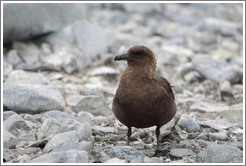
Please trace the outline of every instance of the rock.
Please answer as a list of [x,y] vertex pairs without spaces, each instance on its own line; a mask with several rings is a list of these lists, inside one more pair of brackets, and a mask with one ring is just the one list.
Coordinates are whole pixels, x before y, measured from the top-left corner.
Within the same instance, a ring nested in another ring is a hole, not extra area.
[[234,99],[234,94],[233,96],[232,88],[230,82],[225,80],[226,81],[221,82],[219,85],[219,92],[220,98],[221,100],[225,100],[225,98]]
[[115,133],[115,131],[114,127],[107,127],[99,126],[95,126],[94,129],[104,133]]
[[31,84],[46,85],[50,84],[50,83],[49,79],[44,76],[43,74],[39,73],[32,72],[28,72],[21,70],[14,70],[9,74],[8,79],[4,82],[7,84]]
[[229,132],[235,135],[236,135],[238,141],[239,139],[239,141],[243,140],[243,129],[237,127],[233,127],[229,129]]
[[17,137],[22,136],[20,135],[25,135],[26,132],[30,130],[30,127],[27,125],[25,121],[21,116],[17,114],[14,114],[10,116],[3,122],[3,127],[7,130],[12,134],[16,136]]
[[207,140],[207,134],[203,133],[200,133],[196,138],[196,139]]
[[44,154],[38,157],[31,160],[30,162],[33,163],[88,163],[89,159],[89,157],[88,153],[84,151],[74,150],[65,150],[63,151],[56,152],[52,152],[45,154]]
[[55,31],[77,20],[84,19],[86,14],[86,10],[83,4],[5,4],[3,8],[4,18],[3,25],[4,23],[3,32],[3,40],[4,44],[17,40],[29,39],[38,36],[49,33],[50,32]]
[[85,112],[81,112],[83,111],[79,112],[77,118],[76,116],[76,120],[82,123],[85,122],[89,122],[90,124],[92,120],[90,119],[94,119],[94,117],[91,113]]
[[226,133],[224,132],[221,132],[217,133],[209,133],[208,136],[209,140],[212,141],[217,141],[215,140],[223,141],[227,140],[228,137]]
[[160,140],[162,140],[162,139],[172,133],[171,132],[171,131],[175,124],[175,122],[173,118],[172,120],[167,123],[168,124],[163,125],[160,129]]
[[3,104],[5,108],[11,109],[16,112],[23,111],[31,113],[35,113],[44,111],[55,110],[64,110],[65,106],[65,103],[63,97],[59,91],[59,90],[51,86],[42,85],[22,84],[4,84],[3,87]]
[[216,61],[208,57],[200,57],[193,59],[193,61],[192,61],[194,69],[206,78],[211,80],[217,83],[219,83],[226,80],[230,82],[232,84],[234,84],[240,81],[242,77],[242,72],[239,71],[235,69],[228,64],[223,62]]
[[130,161],[136,158],[141,159],[139,160],[143,160],[144,158],[144,154],[140,151],[139,151],[133,147],[125,146],[113,146],[115,147],[110,147],[105,150],[105,153],[111,157],[112,158],[117,157],[115,158],[124,159]]
[[56,110],[50,110],[52,111],[48,111],[41,114],[42,115],[41,119],[41,123],[43,123],[46,119],[51,118],[57,119],[64,118],[70,118],[71,116],[71,115],[65,112],[60,111]]
[[243,152],[238,149],[227,145],[222,145],[212,144],[208,146],[205,149],[199,153],[196,158],[196,162],[201,163],[242,163],[243,161]]
[[181,117],[178,123],[178,124],[181,128],[182,129],[187,130],[185,131],[192,133],[190,132],[194,132],[201,131],[200,126],[195,120],[191,119],[187,119],[183,117]]
[[3,148],[7,149],[11,148],[9,149],[13,149],[18,142],[18,139],[4,128],[3,129]]
[[127,163],[127,161],[125,160],[120,159],[116,158],[112,158],[108,160],[104,163]]
[[90,73],[89,71],[89,75],[94,76],[102,76],[100,75],[105,76],[114,76],[118,75],[118,72],[114,69],[110,67],[104,66],[100,67],[93,69]]
[[14,66],[19,64],[22,63],[23,63],[23,61],[18,54],[17,50],[11,49],[13,50],[10,50],[7,54],[7,59],[8,63],[9,63]]
[[13,69],[12,65],[5,61],[3,61],[3,80],[5,81],[7,78],[9,74]]
[[41,51],[40,50],[35,44],[31,43],[18,42],[14,42],[13,44],[13,48],[17,51],[19,55],[24,62],[25,64],[32,65],[37,64],[39,60],[41,55]]
[[215,120],[199,121],[199,124],[204,126],[208,126],[214,129],[219,131],[223,129],[225,130],[229,128],[238,126],[241,124],[237,122],[231,122],[225,119],[217,119]]
[[14,114],[16,114],[16,112],[12,111],[4,111],[3,114],[3,121],[4,121],[10,116]]
[[99,162],[103,163],[111,159],[110,158],[104,151],[103,151],[98,152],[99,154],[99,160],[98,158]]
[[70,100],[72,104],[73,102],[72,107],[73,111],[77,112],[77,113],[81,111],[86,111],[93,114],[93,115],[100,116],[98,115],[108,116],[112,113],[108,107],[105,101],[102,97],[95,95],[89,95],[87,96],[72,96],[72,97],[68,99]]
[[226,119],[232,122],[243,122],[243,104],[241,103],[242,104],[238,104],[230,106],[228,110],[221,112],[220,113],[221,117]]
[[169,153],[169,154],[171,158],[180,158],[186,156],[195,155],[195,154],[192,150],[183,148],[173,148],[175,149],[171,149]]
[[80,139],[81,140],[90,140],[90,139],[92,135],[92,130],[91,123],[87,122],[82,123],[77,129],[77,132]]
[[219,113],[227,111],[231,110],[230,109],[230,107],[226,105],[219,103],[218,103],[211,101],[212,102],[208,101],[198,101],[196,102],[190,106],[190,111],[194,112],[207,113]]
[[78,134],[75,130],[72,131],[70,131],[58,134],[53,137],[52,138],[46,145],[43,150],[47,153],[47,152],[54,151],[60,151],[72,149],[88,151],[86,152],[91,153],[92,149],[92,142],[86,141],[80,141],[80,138]]
[[124,3],[123,5],[123,9],[128,13],[139,13],[149,15],[153,13],[155,13],[163,10],[163,5],[161,4],[137,4],[131,3],[127,4],[129,3]]
[[42,39],[42,42],[46,42],[51,44],[51,45],[68,43],[69,44],[73,45],[77,45],[83,50],[84,50],[87,55],[92,59],[99,55],[102,55],[107,52],[107,47],[109,46],[110,42],[105,33],[104,29],[101,27],[96,23],[85,20],[79,20],[63,28],[56,32],[50,34],[46,36]]

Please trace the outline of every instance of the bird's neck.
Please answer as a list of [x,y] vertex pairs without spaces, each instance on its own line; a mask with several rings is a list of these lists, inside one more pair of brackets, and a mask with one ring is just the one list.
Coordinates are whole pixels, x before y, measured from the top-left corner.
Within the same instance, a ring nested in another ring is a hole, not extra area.
[[136,79],[145,77],[151,79],[156,78],[157,75],[156,66],[150,66],[152,65],[146,66],[132,66],[128,65],[126,69],[126,72],[131,76]]

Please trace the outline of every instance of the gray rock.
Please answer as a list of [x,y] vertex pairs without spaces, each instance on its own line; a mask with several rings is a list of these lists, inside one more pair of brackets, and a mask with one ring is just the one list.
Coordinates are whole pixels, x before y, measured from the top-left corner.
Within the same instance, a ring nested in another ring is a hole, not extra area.
[[229,81],[225,80],[226,81],[222,81],[219,85],[219,91],[220,99],[222,100],[226,100],[224,99],[228,97],[230,100],[233,99],[234,99],[234,95],[233,94],[231,85]]
[[59,29],[69,24],[74,22],[75,20],[79,20],[84,18],[86,14],[86,10],[83,4],[5,4],[3,8],[4,18],[3,25],[3,40],[5,44],[17,40],[28,39],[37,36],[51,32]]
[[5,81],[7,78],[9,74],[13,69],[12,65],[5,61],[3,61],[3,80]]
[[15,147],[15,146],[18,142],[18,141],[17,137],[13,135],[8,131],[4,128],[3,129],[3,148],[9,149],[10,147],[11,149]]
[[45,154],[44,154],[38,157],[31,160],[30,162],[33,163],[88,163],[89,159],[89,155],[88,153],[84,151],[74,150],[65,150],[63,151],[56,152],[52,152]]
[[230,82],[232,84],[236,83],[240,81],[242,77],[242,72],[239,71],[235,69],[228,64],[214,60],[208,57],[198,57],[200,58],[196,58],[192,61],[194,69],[206,78],[211,80],[217,83],[219,83],[226,80]]
[[3,121],[4,121],[10,116],[14,114],[16,114],[16,112],[12,111],[4,111],[3,114]]
[[21,58],[24,62],[25,63],[29,65],[33,65],[37,63],[38,63],[39,59],[41,55],[41,52],[39,48],[35,44],[31,43],[18,42],[14,42],[13,47],[18,53]]
[[84,50],[87,55],[89,55],[89,57],[94,58],[98,55],[102,55],[107,52],[107,46],[108,48],[110,42],[105,33],[104,29],[102,28],[96,23],[85,20],[75,21],[74,23],[69,25],[54,33],[47,35],[44,39],[43,37],[42,41],[50,43],[51,45],[58,44],[62,44],[66,43],[74,45],[74,44],[79,46],[80,48]]
[[171,132],[171,131],[175,124],[175,122],[173,118],[172,120],[167,123],[168,124],[163,125],[160,129],[160,140],[162,140],[162,139],[172,133]]
[[116,76],[118,73],[116,70],[110,67],[104,66],[100,67],[93,69],[90,73],[89,71],[89,75],[94,76],[101,76],[99,75],[106,76],[104,75],[108,76],[106,75],[112,76]]
[[243,122],[243,104],[241,103],[239,104],[238,104],[230,106],[228,110],[221,112],[220,113],[221,117],[226,119],[232,122]]
[[91,114],[87,112],[82,112],[78,113],[78,116],[76,118],[76,120],[82,123],[85,122],[89,122],[90,124],[92,120],[90,119],[94,119],[94,116]]
[[10,50],[7,54],[7,59],[8,63],[9,63],[14,66],[19,64],[22,63],[23,63],[23,61],[18,54],[17,50],[11,49],[13,50]]
[[99,162],[103,163],[109,160],[111,158],[103,151],[98,152],[99,154],[99,160],[98,158]]
[[12,134],[18,137],[21,135],[24,135],[28,130],[29,132],[30,128],[26,123],[24,119],[19,115],[18,114],[14,114],[10,116],[3,122],[3,127],[7,130]]
[[140,158],[138,159],[143,160],[144,158],[144,154],[140,151],[139,151],[133,147],[125,146],[113,146],[115,147],[110,147],[105,150],[105,153],[111,157],[112,158],[117,157],[115,158],[124,159],[130,161],[134,159],[135,158]]
[[72,149],[88,151],[86,152],[91,153],[92,149],[92,142],[86,141],[80,141],[80,138],[77,132],[74,130],[75,131],[70,131],[58,134],[53,137],[52,138],[46,145],[43,150],[47,153],[47,152],[54,151],[60,151]]
[[97,130],[104,133],[115,133],[115,131],[114,127],[108,127],[98,126],[94,126],[94,130]]
[[181,128],[182,129],[186,130],[188,132],[196,132],[201,130],[200,127],[200,126],[195,120],[191,119],[187,119],[183,117],[181,117],[178,123],[178,124]]
[[242,163],[243,161],[243,152],[238,149],[227,145],[222,145],[212,144],[208,146],[205,149],[199,153],[196,158],[196,162],[203,163]]
[[230,107],[226,105],[221,103],[218,103],[211,101],[212,102],[208,101],[197,101],[193,103],[190,107],[190,111],[194,112],[207,113],[220,113],[225,112],[230,110]]
[[81,111],[86,111],[92,113],[92,114],[97,116],[100,115],[108,116],[108,115],[112,114],[112,113],[108,107],[105,101],[102,97],[94,95],[91,95],[87,96],[73,96],[70,98],[69,99],[72,106],[73,111],[77,112],[77,113]]
[[225,130],[232,127],[240,126],[240,123],[236,122],[231,122],[225,119],[217,119],[215,120],[199,121],[200,126],[201,125],[210,127],[216,130],[221,131],[223,129]]
[[238,127],[233,127],[229,129],[229,132],[235,135],[236,135],[238,141],[239,139],[239,141],[243,140],[243,129],[242,129]]
[[108,160],[104,163],[127,163],[127,161],[125,160],[120,159],[116,158],[112,158]]
[[228,139],[228,138],[227,134],[224,132],[221,132],[217,133],[209,133],[208,136],[209,140],[212,141],[217,141],[215,140],[224,141]]
[[196,139],[207,140],[208,136],[207,138],[207,134],[203,133],[200,133],[196,138]]
[[92,135],[92,128],[91,123],[87,122],[82,123],[77,129],[77,132],[80,139],[81,140],[90,140],[90,139]]
[[150,14],[164,10],[163,9],[163,5],[161,4],[145,4],[147,3],[140,4],[128,3],[124,3],[123,5],[123,9],[127,12],[134,13],[149,14]]
[[195,155],[195,154],[192,150],[183,148],[175,148],[170,150],[169,155],[171,155],[171,157],[178,158],[186,156]]
[[44,76],[43,74],[39,73],[32,72],[28,72],[21,70],[14,70],[9,74],[8,78],[5,82],[5,83],[12,84],[31,84],[46,85],[50,84],[50,83],[49,79]]
[[43,112],[41,111],[58,110],[64,110],[65,106],[65,103],[63,97],[60,92],[60,91],[55,88],[51,86],[42,85],[20,84],[13,84],[5,85],[4,83],[3,88],[3,103],[4,107],[11,109],[14,111],[24,111],[32,113]]
[[65,118],[70,118],[71,116],[71,115],[65,112],[60,111],[56,110],[50,110],[52,111],[48,111],[43,113],[42,112],[41,123],[43,123],[45,119],[52,118],[56,119]]

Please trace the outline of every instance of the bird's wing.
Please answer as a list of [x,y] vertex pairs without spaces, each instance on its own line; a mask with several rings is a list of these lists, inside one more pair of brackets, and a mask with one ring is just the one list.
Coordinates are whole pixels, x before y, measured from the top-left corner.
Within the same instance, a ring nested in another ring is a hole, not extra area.
[[158,81],[160,86],[164,88],[168,95],[169,96],[174,100],[175,100],[175,98],[172,90],[172,86],[170,86],[170,84],[167,79],[164,78],[159,76],[159,81]]

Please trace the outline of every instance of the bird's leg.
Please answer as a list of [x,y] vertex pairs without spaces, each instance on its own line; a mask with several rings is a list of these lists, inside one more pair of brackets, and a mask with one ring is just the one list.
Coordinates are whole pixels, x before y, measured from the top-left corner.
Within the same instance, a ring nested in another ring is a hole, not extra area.
[[132,133],[131,130],[131,127],[128,127],[127,138],[127,144],[129,147],[130,137]]
[[168,149],[164,149],[160,150],[159,147],[159,142],[160,130],[160,126],[157,126],[156,129],[156,133],[157,145],[157,149],[156,147],[154,156],[157,157],[161,156],[165,156],[169,151]]
[[160,150],[159,149],[159,139],[160,131],[160,127],[158,125],[156,128],[156,132],[157,146],[156,151]]

